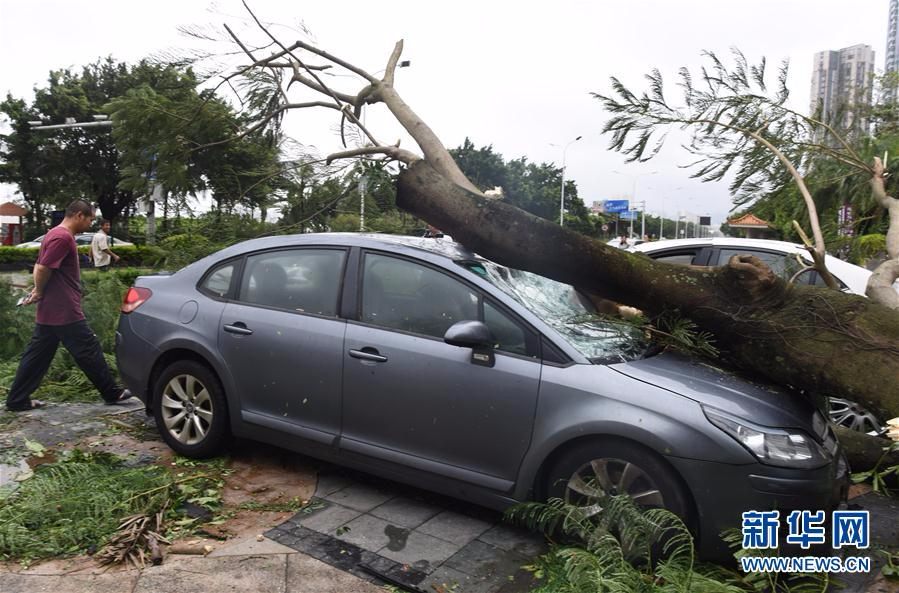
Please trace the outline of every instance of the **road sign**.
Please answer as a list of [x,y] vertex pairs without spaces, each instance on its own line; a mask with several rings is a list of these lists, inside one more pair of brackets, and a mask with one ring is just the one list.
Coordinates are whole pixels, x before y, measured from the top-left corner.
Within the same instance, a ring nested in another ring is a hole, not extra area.
[[622,220],[637,220],[637,216],[638,212],[634,210],[629,211],[624,211],[619,214],[619,218]]
[[711,224],[711,220],[710,216],[700,216],[699,219],[699,224],[703,226],[710,226]]
[[604,233],[605,232],[609,230],[609,226],[607,224],[603,224],[601,227],[601,229]]
[[605,200],[604,203],[605,210],[607,213],[620,212],[627,212],[629,209],[629,200]]

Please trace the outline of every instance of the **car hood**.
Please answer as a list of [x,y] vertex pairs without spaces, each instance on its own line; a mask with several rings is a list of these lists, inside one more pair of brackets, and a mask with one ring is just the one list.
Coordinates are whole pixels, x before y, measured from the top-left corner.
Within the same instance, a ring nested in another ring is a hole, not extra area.
[[609,366],[613,370],[632,378],[678,394],[703,404],[716,408],[760,425],[776,427],[796,427],[813,434],[812,421],[815,407],[802,396],[785,389],[747,379],[733,372],[716,367],[709,363],[674,352],[664,352],[659,355]]

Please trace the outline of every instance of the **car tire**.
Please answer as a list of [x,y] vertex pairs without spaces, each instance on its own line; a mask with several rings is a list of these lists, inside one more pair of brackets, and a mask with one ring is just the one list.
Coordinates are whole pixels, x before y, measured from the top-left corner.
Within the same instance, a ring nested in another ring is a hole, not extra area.
[[153,390],[153,412],[158,429],[165,442],[178,454],[193,458],[205,458],[214,456],[223,450],[230,440],[227,405],[222,388],[215,374],[206,366],[196,361],[182,360],[168,365],[159,376]]
[[565,451],[550,466],[544,486],[544,492],[547,498],[558,498],[583,506],[596,505],[596,498],[591,493],[599,494],[591,487],[598,486],[600,490],[613,494],[629,494],[639,506],[650,508],[664,508],[679,516],[695,534],[693,505],[685,486],[673,470],[654,452],[642,446],[619,440],[605,439],[580,443]]

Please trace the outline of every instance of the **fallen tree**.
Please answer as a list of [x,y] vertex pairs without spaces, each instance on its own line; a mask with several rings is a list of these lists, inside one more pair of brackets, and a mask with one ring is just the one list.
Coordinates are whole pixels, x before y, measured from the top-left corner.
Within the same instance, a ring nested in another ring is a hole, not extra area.
[[[484,195],[461,171],[435,133],[402,99],[394,87],[394,76],[404,44],[397,42],[381,78],[306,42],[282,43],[253,15],[268,44],[278,48],[266,57],[258,57],[228,28],[234,40],[252,61],[226,78],[238,76],[252,67],[288,72],[281,106],[256,115],[257,126],[289,109],[328,107],[340,113],[342,139],[347,123],[358,127],[365,141],[328,156],[329,161],[342,158],[384,158],[408,165],[399,178],[397,205],[451,234],[457,240],[491,260],[571,284],[590,294],[638,307],[653,317],[674,310],[714,336],[723,360],[753,375],[814,395],[832,395],[857,400],[884,419],[899,415],[899,314],[871,300],[828,289],[787,284],[755,257],[736,256],[722,269],[697,269],[667,264],[618,250]],[[423,157],[393,144],[380,143],[359,119],[364,105],[382,102],[419,146]],[[365,86],[355,94],[334,91],[317,74],[324,66],[307,64],[310,57],[358,76]],[[319,100],[300,103],[287,103],[286,93],[295,83],[319,95]],[[821,250],[811,249],[815,261]]]

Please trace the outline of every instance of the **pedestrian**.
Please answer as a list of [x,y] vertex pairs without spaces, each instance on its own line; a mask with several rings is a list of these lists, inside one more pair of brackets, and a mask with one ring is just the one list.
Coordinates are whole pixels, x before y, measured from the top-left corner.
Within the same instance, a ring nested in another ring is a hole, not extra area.
[[15,378],[6,398],[6,410],[11,411],[24,411],[43,407],[44,403],[29,397],[38,388],[52,361],[61,341],[85,374],[99,391],[106,404],[117,404],[132,398],[131,392],[119,386],[110,371],[97,338],[87,323],[82,312],[80,270],[77,248],[74,235],[90,228],[94,215],[94,206],[80,199],[68,204],[63,221],[47,233],[42,241],[37,261],[34,267],[34,288],[23,301],[23,305],[37,303],[35,330],[20,361]]
[[619,238],[619,242],[617,245],[618,248],[624,249],[628,249],[630,246],[627,235],[625,234],[621,234]]
[[91,242],[90,253],[94,268],[104,271],[108,271],[111,261],[118,262],[121,258],[111,251],[109,244],[108,237],[111,225],[110,221],[106,219],[101,219],[100,228],[98,232],[94,234]]

